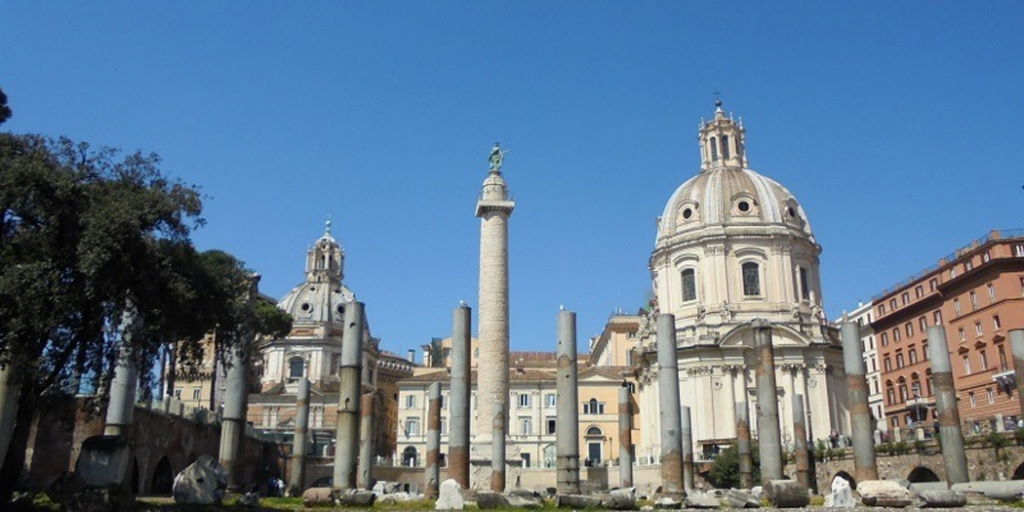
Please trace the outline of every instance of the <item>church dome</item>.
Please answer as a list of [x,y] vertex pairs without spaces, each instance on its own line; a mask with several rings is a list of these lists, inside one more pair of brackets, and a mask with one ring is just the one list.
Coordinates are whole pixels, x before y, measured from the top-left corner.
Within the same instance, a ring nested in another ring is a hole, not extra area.
[[803,209],[792,193],[779,183],[750,169],[745,152],[745,131],[741,123],[736,123],[726,115],[719,104],[713,120],[702,124],[700,139],[702,164],[700,173],[680,185],[668,200],[658,224],[658,241],[683,233],[695,232],[710,226],[777,226],[803,235],[813,240],[811,228]]

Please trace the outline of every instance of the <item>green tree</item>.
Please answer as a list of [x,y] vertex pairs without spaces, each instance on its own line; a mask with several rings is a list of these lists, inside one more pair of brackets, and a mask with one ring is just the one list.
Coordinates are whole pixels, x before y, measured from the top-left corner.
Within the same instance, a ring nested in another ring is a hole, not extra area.
[[[117,359],[125,349],[138,367],[143,390],[151,389],[152,369],[164,348],[184,340],[186,348],[180,356],[187,361],[200,353],[193,348],[206,332],[217,330],[219,348],[225,350],[257,332],[280,332],[290,327],[290,318],[267,311],[249,299],[252,273],[239,260],[221,251],[196,252],[189,238],[192,229],[202,224],[200,196],[196,188],[168,178],[159,171],[157,155],[128,154],[62,139],[55,141],[36,136],[0,133],[0,367],[9,384],[18,389],[17,422],[10,443],[0,444],[0,461],[0,503],[5,503],[22,464],[30,419],[39,406],[87,374],[108,382]],[[138,311],[131,346],[124,346],[114,330],[128,305]],[[13,411],[0,410],[0,426],[13,415]]]
[[[734,445],[718,453],[708,474],[708,479],[715,488],[740,488],[739,457],[738,448]],[[759,454],[757,446],[753,444],[752,448],[753,470],[753,482],[760,482],[760,473]]]
[[2,124],[12,116],[12,112],[7,103],[7,97],[1,88],[0,90],[0,124]]

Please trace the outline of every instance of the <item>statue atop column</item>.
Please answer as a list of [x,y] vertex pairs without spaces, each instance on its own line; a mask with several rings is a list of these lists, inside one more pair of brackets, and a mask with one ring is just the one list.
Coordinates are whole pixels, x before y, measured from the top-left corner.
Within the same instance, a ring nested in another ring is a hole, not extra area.
[[489,157],[490,172],[495,173],[500,173],[503,161],[503,157],[508,152],[501,150],[500,145],[497,141],[492,148]]

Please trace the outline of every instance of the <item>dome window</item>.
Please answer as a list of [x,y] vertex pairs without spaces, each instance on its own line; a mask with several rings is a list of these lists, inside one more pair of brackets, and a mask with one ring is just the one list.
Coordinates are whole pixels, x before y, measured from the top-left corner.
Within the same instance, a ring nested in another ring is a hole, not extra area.
[[693,215],[693,210],[690,208],[685,208],[682,213],[683,218],[689,220]]
[[792,218],[796,218],[796,213],[795,209],[791,206],[787,206],[787,211],[788,215]]
[[730,157],[729,145],[728,143],[729,141],[728,136],[724,135],[721,138],[723,159],[727,161]]
[[760,284],[759,265],[755,262],[747,262],[742,264],[741,268],[742,272],[742,276],[743,292],[744,296],[761,296]]
[[339,304],[336,309],[338,313],[343,315],[345,312],[345,308],[343,304]]
[[747,200],[743,200],[739,202],[738,201],[737,207],[740,211],[746,213],[750,211],[750,204]]
[[305,362],[303,358],[299,357],[295,357],[289,360],[289,378],[293,379],[297,379],[303,377],[305,368]]
[[681,274],[682,294],[682,298],[683,302],[696,300],[695,270],[691,268],[683,270]]
[[709,140],[709,144],[711,151],[711,161],[718,161],[718,153],[717,142],[715,138],[711,137]]
[[303,303],[301,306],[301,310],[304,312],[308,312],[311,308],[310,304],[308,303]]

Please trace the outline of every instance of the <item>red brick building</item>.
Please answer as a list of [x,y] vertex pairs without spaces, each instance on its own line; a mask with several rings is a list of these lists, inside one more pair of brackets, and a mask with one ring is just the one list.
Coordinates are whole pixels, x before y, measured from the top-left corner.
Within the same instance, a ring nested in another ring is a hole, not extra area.
[[1015,395],[1012,355],[1007,334],[1009,329],[1024,328],[1024,231],[992,231],[988,235],[939,260],[938,264],[887,290],[873,300],[875,319],[872,323],[878,344],[886,416],[890,429],[922,429],[929,435],[934,421],[934,399],[930,363],[927,358],[927,326],[937,324],[944,325],[950,351],[961,419],[968,431],[1000,430],[1016,422],[1021,415],[1018,399]]

